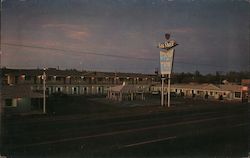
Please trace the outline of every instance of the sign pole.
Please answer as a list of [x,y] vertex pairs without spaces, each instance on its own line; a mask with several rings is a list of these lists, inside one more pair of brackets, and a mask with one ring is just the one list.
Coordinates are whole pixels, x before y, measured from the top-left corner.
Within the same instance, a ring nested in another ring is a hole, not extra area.
[[45,115],[46,111],[46,84],[45,86],[46,82],[46,76],[45,69],[44,67],[43,76],[43,112]]
[[170,107],[170,92],[171,94],[170,89],[170,85],[171,81],[170,83],[171,78],[171,74],[169,74],[168,77],[168,107]]
[[161,90],[161,106],[164,106],[164,79],[165,79],[162,74],[161,83],[162,81]]

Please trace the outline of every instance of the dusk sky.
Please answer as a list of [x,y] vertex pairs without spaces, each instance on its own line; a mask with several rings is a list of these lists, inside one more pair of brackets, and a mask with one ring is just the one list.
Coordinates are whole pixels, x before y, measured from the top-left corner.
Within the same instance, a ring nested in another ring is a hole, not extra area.
[[159,67],[159,53],[160,49],[156,47],[158,42],[165,42],[164,34],[167,32],[171,34],[171,39],[175,39],[180,44],[176,48],[174,66],[174,72],[194,72],[196,69],[203,73],[208,73],[218,71],[232,71],[250,70],[250,0],[4,0],[2,8],[2,48],[3,54],[2,61],[2,65],[11,68],[32,68],[55,67],[59,66],[62,69],[68,69],[127,72],[154,73],[155,68]]

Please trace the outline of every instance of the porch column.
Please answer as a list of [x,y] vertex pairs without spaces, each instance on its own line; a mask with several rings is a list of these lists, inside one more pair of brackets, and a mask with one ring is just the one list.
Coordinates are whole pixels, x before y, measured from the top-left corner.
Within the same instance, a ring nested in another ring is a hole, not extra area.
[[107,98],[110,99],[110,90],[108,90]]
[[144,100],[144,96],[142,92],[141,96],[141,100]]
[[122,92],[120,92],[119,95],[119,101],[122,101]]

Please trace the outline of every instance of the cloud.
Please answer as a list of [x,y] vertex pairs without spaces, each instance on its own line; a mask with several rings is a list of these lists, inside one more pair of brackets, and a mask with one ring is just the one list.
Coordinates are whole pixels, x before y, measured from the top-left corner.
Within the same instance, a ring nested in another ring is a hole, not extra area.
[[79,29],[83,26],[79,25],[71,24],[55,23],[50,23],[42,25],[43,28],[52,28],[67,29]]
[[91,35],[90,34],[90,33],[87,28],[82,25],[70,24],[55,24],[51,23],[53,24],[46,24],[42,25],[42,28],[47,29],[55,29],[59,30],[68,38],[75,40],[84,40]]
[[66,35],[72,39],[79,40],[86,39],[84,38],[88,37],[89,34],[87,32],[83,31],[69,31],[65,34],[68,34]]

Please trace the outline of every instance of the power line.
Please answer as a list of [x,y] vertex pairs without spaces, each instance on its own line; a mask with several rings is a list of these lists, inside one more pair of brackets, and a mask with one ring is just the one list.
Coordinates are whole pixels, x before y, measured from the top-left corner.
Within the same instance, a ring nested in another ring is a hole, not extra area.
[[[65,49],[49,47],[45,47],[39,46],[30,45],[11,43],[1,43],[4,45],[8,46],[21,47],[28,48],[46,50],[48,50],[57,51],[53,53],[62,55],[66,55],[71,57],[74,58],[78,58],[74,56],[78,56],[89,55],[100,56],[107,57],[123,59],[138,60],[148,61],[153,62],[159,59],[157,58],[147,58],[135,57],[118,55],[108,54],[104,52],[98,53],[90,51],[80,51]],[[233,68],[231,67],[217,65],[213,65],[204,63],[191,63],[187,62],[175,61],[175,64],[182,65],[189,65],[197,67],[203,66],[214,68]],[[72,54],[66,54],[66,52],[70,52],[75,53],[73,57]],[[240,68],[239,66],[236,67]],[[52,52],[47,52],[50,53]]]
[[[115,55],[111,54],[97,53],[89,51],[83,51],[69,50],[57,48],[48,47],[36,46],[20,44],[8,43],[2,43],[3,45],[10,46],[23,47],[28,48],[41,49],[46,50],[50,50],[64,52],[70,52],[77,53],[79,55],[92,55],[108,57],[127,59],[144,60],[150,60],[150,61],[153,59],[149,58],[132,57],[127,56]],[[69,54],[62,54],[65,55],[71,55]]]

